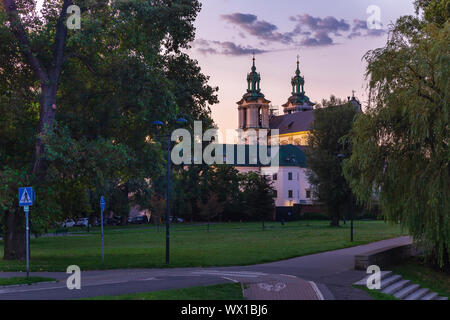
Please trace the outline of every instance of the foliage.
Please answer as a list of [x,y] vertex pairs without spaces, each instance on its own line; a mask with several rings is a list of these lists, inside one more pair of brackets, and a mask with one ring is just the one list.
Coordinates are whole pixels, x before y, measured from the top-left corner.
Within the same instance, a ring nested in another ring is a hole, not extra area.
[[325,99],[322,99],[322,101],[320,104],[316,105],[316,108],[326,108],[331,106],[335,106],[342,105],[346,104],[348,101],[344,99],[339,98],[332,94],[329,100]]
[[154,223],[159,224],[166,211],[166,201],[161,197],[156,194],[154,194],[151,199],[150,206],[151,214],[151,218],[153,222]]
[[206,201],[205,203],[199,199],[197,202],[197,206],[199,210],[198,214],[202,217],[207,219],[208,222],[216,217],[221,214],[224,208],[224,204],[223,202],[219,202],[218,197],[216,193],[211,192],[208,196]]
[[370,99],[366,113],[359,116],[355,123],[351,136],[354,148],[352,157],[345,165],[345,174],[353,190],[361,201],[371,203],[378,199],[382,212],[388,221],[399,222],[408,230],[415,240],[424,243],[427,257],[442,267],[449,267],[450,236],[449,121],[450,24],[449,17],[449,1],[422,0],[416,2],[417,11],[422,12],[421,16],[402,16],[391,29],[389,38],[385,47],[370,51],[365,56],[367,63],[367,77],[369,81]]
[[305,212],[302,216],[302,220],[328,220],[329,218],[330,217],[326,214],[321,212]]
[[255,172],[250,172],[243,175],[241,188],[243,193],[243,208],[246,216],[252,220],[257,220],[262,221],[264,229],[264,221],[273,218],[275,209],[274,194],[274,189],[271,181],[268,176],[262,175]]
[[[108,210],[127,214],[129,206],[138,205],[143,209],[149,208],[153,185],[149,181],[157,181],[164,173],[164,161],[160,143],[148,143],[159,134],[151,125],[153,120],[170,120],[181,114],[189,120],[199,119],[212,126],[209,105],[217,102],[217,89],[208,85],[208,77],[202,74],[197,62],[180,51],[188,48],[195,35],[194,21],[202,5],[196,0],[152,1],[145,0],[127,1],[76,1],[82,12],[81,30],[67,30],[65,26],[66,8],[72,1],[49,0],[44,2],[40,18],[36,13],[36,1],[1,0],[0,5],[0,131],[0,184],[0,216],[7,212],[18,212],[16,194],[18,185],[34,185],[39,199],[31,214],[32,228],[44,228],[54,221],[70,216],[83,216],[98,214],[98,200],[101,195],[106,195]],[[174,128],[169,126],[167,132]]]
[[357,111],[353,105],[349,103],[341,106],[333,106],[314,110],[314,116],[315,120],[308,141],[307,162],[308,166],[307,175],[309,181],[313,187],[314,197],[324,204],[328,213],[331,218],[331,224],[335,226],[339,225],[339,218],[343,215],[343,211],[347,206],[350,200],[351,191],[342,173],[341,159],[337,156],[341,154],[348,157],[352,151],[352,147],[344,138],[350,131]]
[[91,298],[87,298],[84,300],[204,300],[244,300],[241,285],[240,283],[227,283],[217,285],[192,287],[188,288],[157,291],[111,296],[103,296]]

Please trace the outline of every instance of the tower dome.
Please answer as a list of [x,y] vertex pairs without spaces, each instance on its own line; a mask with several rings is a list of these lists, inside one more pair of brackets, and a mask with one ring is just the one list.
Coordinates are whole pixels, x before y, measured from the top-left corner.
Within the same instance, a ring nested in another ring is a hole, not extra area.
[[269,107],[270,101],[267,100],[262,92],[260,87],[261,75],[256,71],[255,58],[253,55],[253,64],[251,68],[251,72],[247,74],[247,89],[241,100],[237,102],[239,113],[239,128],[244,130],[253,129],[259,130],[260,129],[269,129]]
[[314,105],[310,100],[308,96],[305,95],[304,87],[305,83],[305,79],[301,75],[299,64],[299,60],[297,58],[297,68],[295,72],[295,76],[291,80],[291,84],[292,88],[291,97],[289,98],[287,103],[283,105],[285,115],[286,114],[310,110],[312,110]]

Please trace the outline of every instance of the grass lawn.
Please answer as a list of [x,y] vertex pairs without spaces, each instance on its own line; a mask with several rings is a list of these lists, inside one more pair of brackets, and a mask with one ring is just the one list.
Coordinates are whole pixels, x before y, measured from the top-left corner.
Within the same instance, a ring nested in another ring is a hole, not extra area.
[[[274,222],[266,223],[266,230],[262,232],[260,223],[232,223],[212,224],[208,233],[205,225],[173,225],[171,231],[171,267],[216,266],[247,265],[279,260],[363,244],[402,235],[400,228],[380,221],[355,221],[355,240],[352,244],[349,240],[349,224],[336,228],[330,227],[328,221],[300,221],[287,223],[283,226]],[[165,267],[165,233],[162,227],[158,232],[156,227],[146,225],[138,228],[106,228],[104,237],[105,251],[105,267],[109,269],[118,268],[152,268]],[[74,264],[80,266],[81,270],[90,270],[101,269],[101,242],[99,232],[95,230],[89,233],[83,232],[69,236],[31,238],[31,270],[36,271],[66,271],[67,266]],[[24,271],[25,265],[23,261],[8,261],[0,260],[0,271]],[[3,244],[0,240],[0,256],[3,255]]]
[[47,282],[56,281],[56,279],[40,277],[36,277],[32,276],[34,277],[20,277],[4,278],[0,278],[0,286],[16,285],[21,284],[27,284],[29,285],[34,283],[43,282]]
[[395,296],[386,294],[381,292],[377,290],[373,290],[369,289],[365,286],[353,285],[353,287],[360,289],[364,291],[365,291],[376,300],[401,300],[397,298]]
[[113,296],[105,296],[83,299],[84,300],[244,300],[240,283],[234,283],[230,284],[223,284],[211,286],[201,286],[182,289],[168,290],[143,293],[139,293]]
[[409,259],[403,264],[392,267],[391,270],[396,274],[401,275],[405,279],[409,280],[413,283],[419,284],[421,287],[430,289],[430,290],[435,292],[442,296],[450,297],[450,275],[446,273],[432,268],[426,265],[418,259]]

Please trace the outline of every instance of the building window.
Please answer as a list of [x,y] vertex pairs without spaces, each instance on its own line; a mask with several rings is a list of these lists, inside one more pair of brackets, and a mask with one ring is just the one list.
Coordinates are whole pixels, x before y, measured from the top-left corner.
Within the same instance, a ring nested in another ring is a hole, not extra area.
[[306,192],[306,198],[309,199],[311,198],[311,191],[307,189]]
[[274,181],[277,180],[277,173],[274,173],[273,175],[273,179]]
[[289,190],[288,193],[288,198],[293,198],[293,190]]
[[277,190],[274,190],[273,193],[273,197],[276,198],[277,198]]
[[291,181],[293,180],[293,177],[292,172],[289,172],[288,175],[288,180]]

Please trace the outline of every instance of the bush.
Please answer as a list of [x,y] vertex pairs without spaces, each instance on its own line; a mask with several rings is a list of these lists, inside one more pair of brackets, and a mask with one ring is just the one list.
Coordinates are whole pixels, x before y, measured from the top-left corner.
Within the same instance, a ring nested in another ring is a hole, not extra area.
[[302,220],[328,220],[330,219],[328,215],[324,213],[320,212],[305,212],[302,216]]

